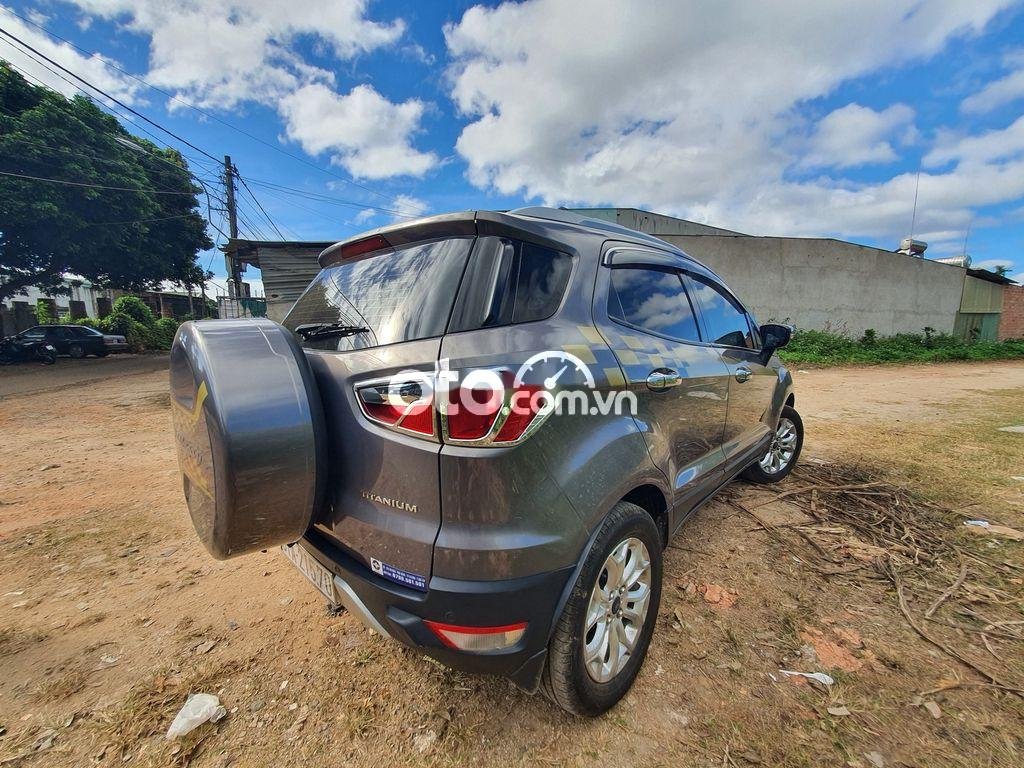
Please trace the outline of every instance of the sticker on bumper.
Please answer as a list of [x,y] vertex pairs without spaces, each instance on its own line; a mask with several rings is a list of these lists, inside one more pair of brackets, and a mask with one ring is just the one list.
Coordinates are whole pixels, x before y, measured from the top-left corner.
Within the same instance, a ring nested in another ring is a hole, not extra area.
[[394,582],[417,589],[421,591],[426,591],[426,582],[423,576],[401,570],[372,557],[370,563],[372,571],[377,574]]

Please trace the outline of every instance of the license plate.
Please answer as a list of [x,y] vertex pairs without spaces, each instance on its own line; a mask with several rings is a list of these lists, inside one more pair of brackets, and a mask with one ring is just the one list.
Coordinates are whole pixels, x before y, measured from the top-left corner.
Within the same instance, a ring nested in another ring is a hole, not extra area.
[[300,572],[324,595],[331,604],[337,604],[334,585],[333,574],[322,565],[299,544],[281,546],[283,553]]

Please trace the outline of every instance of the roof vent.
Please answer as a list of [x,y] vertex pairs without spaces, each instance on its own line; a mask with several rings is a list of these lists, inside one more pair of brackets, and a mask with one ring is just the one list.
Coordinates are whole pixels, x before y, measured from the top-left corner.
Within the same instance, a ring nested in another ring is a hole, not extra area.
[[927,243],[907,237],[901,240],[899,248],[897,252],[916,257],[922,257],[927,248]]

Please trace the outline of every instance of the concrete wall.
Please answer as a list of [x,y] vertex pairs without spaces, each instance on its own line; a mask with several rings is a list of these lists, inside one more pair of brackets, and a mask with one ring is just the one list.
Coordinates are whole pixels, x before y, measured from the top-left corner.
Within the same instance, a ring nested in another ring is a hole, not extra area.
[[827,329],[858,336],[870,327],[880,335],[921,331],[925,326],[951,333],[960,304],[966,271],[962,268],[877,249],[829,239],[779,238],[709,235],[685,236],[653,233],[702,261],[719,274],[762,323],[772,320],[791,323],[802,329]]
[[697,235],[722,234],[737,235],[741,233],[709,225],[633,208],[578,208],[570,210],[583,216],[603,220],[649,234],[682,235]]
[[998,340],[1015,339],[1024,339],[1024,286],[1005,285],[1003,290],[1002,309],[998,334]]

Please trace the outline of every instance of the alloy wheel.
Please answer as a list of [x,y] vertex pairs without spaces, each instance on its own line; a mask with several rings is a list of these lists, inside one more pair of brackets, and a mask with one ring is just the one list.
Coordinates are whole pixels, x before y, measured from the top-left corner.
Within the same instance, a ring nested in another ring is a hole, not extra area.
[[599,573],[588,604],[583,642],[583,660],[589,676],[598,683],[606,683],[613,679],[626,665],[637,647],[647,616],[651,593],[652,574],[650,553],[641,540],[631,537],[618,543],[607,557]]
[[798,435],[796,427],[793,421],[786,417],[780,419],[769,450],[759,463],[760,468],[767,474],[772,475],[777,474],[787,467],[794,457],[798,440]]

